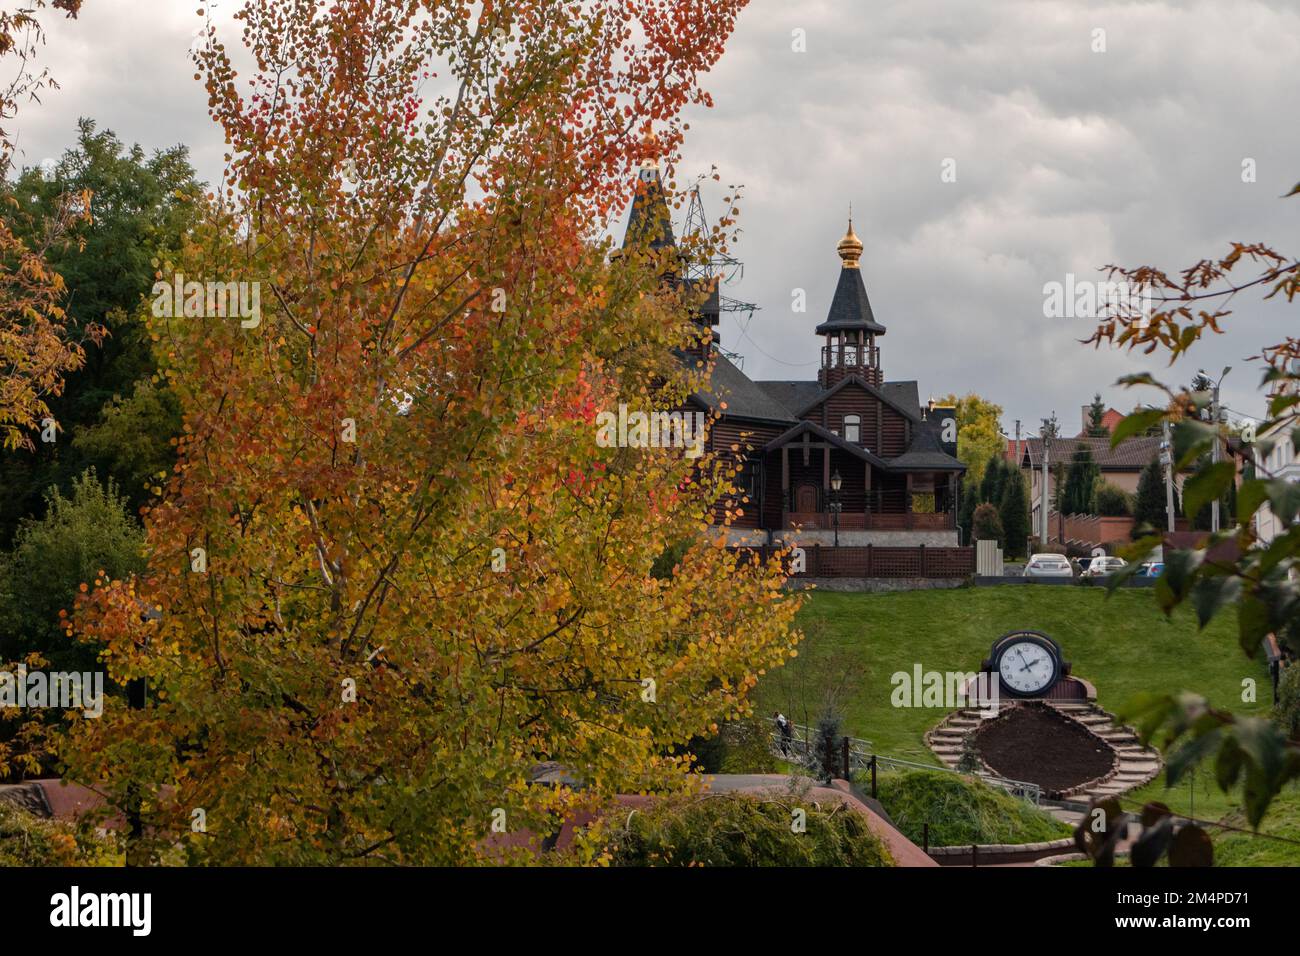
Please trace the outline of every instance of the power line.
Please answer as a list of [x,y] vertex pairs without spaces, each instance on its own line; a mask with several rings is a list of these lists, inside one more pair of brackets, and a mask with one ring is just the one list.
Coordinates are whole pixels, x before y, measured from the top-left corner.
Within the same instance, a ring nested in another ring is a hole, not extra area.
[[795,368],[805,368],[817,365],[817,361],[802,363],[791,363],[773,356],[761,348],[748,334],[746,327],[741,325],[740,321],[732,314],[732,319],[736,324],[742,336],[761,354],[770,360],[784,366]]

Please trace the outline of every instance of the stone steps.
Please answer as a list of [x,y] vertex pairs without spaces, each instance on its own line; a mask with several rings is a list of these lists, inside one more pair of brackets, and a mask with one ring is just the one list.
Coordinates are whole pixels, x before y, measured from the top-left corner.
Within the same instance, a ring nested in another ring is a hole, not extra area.
[[[1064,716],[1075,721],[1107,744],[1115,754],[1114,768],[1105,776],[1063,792],[1062,797],[1082,801],[1121,795],[1144,785],[1157,776],[1162,768],[1162,761],[1158,753],[1142,745],[1133,730],[1116,722],[1116,718],[1092,702],[1070,701],[1055,702],[1049,701],[1048,705]],[[966,708],[951,713],[925,735],[925,742],[945,766],[955,767],[962,758],[964,739],[985,720],[990,719],[977,710]]]

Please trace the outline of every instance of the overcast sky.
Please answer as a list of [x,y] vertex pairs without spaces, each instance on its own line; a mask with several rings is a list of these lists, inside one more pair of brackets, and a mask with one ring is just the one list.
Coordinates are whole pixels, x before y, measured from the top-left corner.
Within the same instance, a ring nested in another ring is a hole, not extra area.
[[[744,368],[753,378],[814,378],[818,348],[812,328],[824,319],[840,265],[835,253],[850,201],[864,249],[862,268],[877,320],[887,326],[881,357],[887,379],[918,379],[922,397],[974,391],[1004,406],[1007,432],[1019,417],[1029,431],[1055,409],[1068,435],[1079,429],[1079,408],[1097,391],[1122,410],[1139,397],[1111,385],[1124,373],[1163,364],[1077,344],[1092,328],[1087,319],[1043,317],[1044,283],[1091,277],[1106,263],[1158,265],[1172,271],[1226,250],[1229,240],[1266,241],[1285,254],[1298,254],[1300,199],[1279,200],[1300,178],[1300,130],[1293,118],[1300,91],[1300,6],[1294,0],[1196,3],[906,0],[753,0],[717,69],[706,81],[717,106],[694,115],[678,182],[717,165],[725,183],[744,183],[741,243],[733,250],[745,263],[744,277],[725,292],[761,306],[746,326],[743,313],[723,316],[723,348],[744,354]],[[67,147],[81,115],[149,148],[186,143],[203,178],[219,179],[222,144],[186,55],[198,23],[193,0],[88,0],[79,21],[52,22],[46,61],[62,87],[20,115],[21,161],[33,165]],[[1295,328],[1295,308],[1249,295],[1237,302],[1229,333],[1197,347],[1171,377],[1186,382],[1200,365],[1215,373],[1232,364],[1223,395],[1230,409],[1259,416],[1258,372],[1242,360]],[[807,292],[807,312],[792,311],[794,289]],[[1244,160],[1253,160],[1256,182],[1243,182]],[[942,181],[947,160],[956,182]],[[1102,29],[1106,51],[1093,52]]]

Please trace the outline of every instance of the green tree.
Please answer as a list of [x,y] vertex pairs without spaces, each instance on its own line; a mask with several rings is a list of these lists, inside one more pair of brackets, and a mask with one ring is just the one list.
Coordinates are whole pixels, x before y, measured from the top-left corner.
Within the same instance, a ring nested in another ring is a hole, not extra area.
[[983,503],[976,508],[973,519],[973,529],[974,540],[997,540],[1001,546],[1005,539],[1005,533],[997,508],[989,503]]
[[[1163,469],[1158,459],[1153,459],[1142,472],[1133,508],[1133,516],[1135,520],[1135,536],[1144,527],[1161,531],[1167,529],[1166,493]],[[1174,488],[1174,500],[1175,514],[1178,510],[1178,491]]]
[[16,660],[33,651],[41,654],[54,669],[86,670],[95,668],[98,649],[68,638],[59,611],[72,611],[78,593],[105,572],[111,577],[123,577],[142,569],[143,531],[127,513],[125,501],[111,478],[102,484],[93,469],[74,479],[70,497],[64,497],[56,487],[47,492],[45,514],[40,520],[26,519],[19,527],[11,552],[0,556],[0,660]]
[[1012,472],[1008,474],[999,508],[999,516],[1004,532],[1005,547],[1007,556],[1013,558],[1025,556],[1029,531],[1029,515],[1028,498],[1024,480],[1018,472]]
[[979,486],[979,503],[997,503],[999,490],[1004,481],[1002,456],[994,454],[988,461],[984,467]]
[[99,421],[78,431],[72,442],[75,449],[91,460],[106,463],[109,473],[115,477],[134,513],[149,498],[159,493],[165,477],[176,459],[172,443],[181,430],[181,412],[175,395],[168,389],[142,378],[127,397],[113,397],[100,411]]
[[1100,393],[1096,393],[1092,402],[1089,407],[1087,426],[1084,433],[1088,437],[1102,438],[1109,437],[1110,431],[1102,422],[1107,409],[1102,400]]
[[1100,473],[1087,444],[1081,442],[1076,448],[1067,472],[1060,510],[1066,514],[1092,514],[1095,510],[1095,486]]
[[8,542],[21,519],[40,514],[46,490],[54,484],[66,493],[75,477],[93,465],[101,475],[114,475],[136,508],[142,502],[141,489],[133,477],[117,470],[125,456],[100,442],[76,444],[81,432],[96,425],[105,406],[117,396],[130,397],[137,383],[156,372],[150,342],[142,320],[141,301],[153,285],[159,261],[174,253],[194,219],[190,196],[200,190],[185,146],[147,153],[139,146],[126,147],[111,130],[99,130],[91,119],[79,121],[76,145],[66,151],[52,171],[27,168],[3,192],[12,201],[3,219],[22,238],[58,209],[67,194],[90,192],[90,220],[76,225],[66,241],[48,251],[48,262],[66,284],[69,335],[76,337],[93,324],[109,331],[99,347],[87,347],[83,367],[66,376],[62,394],[48,399],[50,412],[61,428],[56,443],[37,443],[32,450],[0,452],[0,546]]
[[1133,516],[1133,497],[1119,487],[1103,481],[1098,484],[1096,491],[1096,510],[1099,515],[1111,517],[1122,517]]
[[962,478],[961,491],[961,504],[958,522],[963,544],[969,546],[972,542],[972,527],[974,511],[980,502],[979,497],[979,484],[971,480],[969,473]]

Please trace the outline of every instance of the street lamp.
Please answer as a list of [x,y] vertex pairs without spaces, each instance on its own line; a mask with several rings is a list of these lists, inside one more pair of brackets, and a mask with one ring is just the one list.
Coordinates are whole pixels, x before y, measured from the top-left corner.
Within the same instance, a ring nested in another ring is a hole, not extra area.
[[842,478],[837,469],[832,475],[830,481],[832,497],[829,508],[833,516],[834,534],[834,546],[838,548],[838,532],[839,516],[843,506],[839,500],[839,493],[842,486]]

